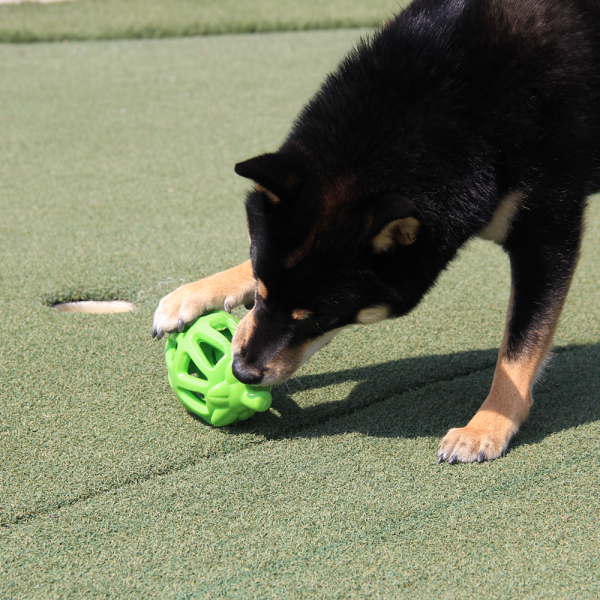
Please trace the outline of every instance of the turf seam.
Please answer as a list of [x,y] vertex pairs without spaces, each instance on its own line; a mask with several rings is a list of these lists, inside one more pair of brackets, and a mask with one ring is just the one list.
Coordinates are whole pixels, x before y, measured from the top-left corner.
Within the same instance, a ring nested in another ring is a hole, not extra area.
[[245,448],[220,453],[216,452],[188,462],[175,464],[134,478],[129,478],[122,481],[117,485],[104,487],[99,489],[92,490],[88,493],[82,494],[65,502],[56,505],[50,508],[38,511],[33,511],[25,515],[18,516],[9,521],[5,519],[0,522],[0,527],[9,529],[16,525],[24,524],[33,520],[47,516],[52,518],[52,513],[59,511],[101,496],[106,495],[135,484],[141,483],[182,471],[189,467],[197,465],[204,461],[246,450],[249,447],[258,446],[264,443],[264,441],[250,442]]
[[[336,415],[328,415],[323,418],[296,428],[287,430],[284,435],[269,437],[253,442],[242,448],[224,452],[216,452],[191,461],[174,465],[134,478],[130,478],[114,486],[101,489],[77,497],[48,509],[33,511],[10,520],[2,519],[0,525],[3,529],[11,529],[19,525],[23,525],[40,518],[51,517],[53,513],[120,490],[130,486],[173,474],[198,465],[205,461],[244,452],[250,447],[258,447],[265,443],[279,440],[294,439],[303,431],[338,420],[357,413],[362,412],[372,407],[386,402],[395,397],[400,397],[410,393],[443,383],[451,383],[489,370],[495,367],[495,363],[453,377],[428,382],[422,385],[411,387],[372,402],[352,409],[345,413]],[[564,348],[553,350],[551,356],[570,352],[575,349]]]
[[191,461],[174,465],[134,478],[129,478],[115,486],[96,489],[95,493],[91,492],[77,497],[48,509],[32,512],[15,518],[9,521],[5,520],[0,521],[0,526],[5,528],[25,523],[46,516],[50,516],[52,512],[58,511],[100,496],[114,492],[134,484],[141,483],[157,478],[179,472],[214,458],[245,451],[249,447],[257,447],[267,442],[296,438],[302,431],[344,418],[350,415],[358,413],[385,402],[394,397],[400,397],[406,394],[443,383],[450,383],[490,369],[493,366],[487,366],[450,378],[427,382],[420,386],[411,387],[364,405],[352,409],[345,413],[334,415],[328,415],[322,418],[295,428],[285,429],[283,434],[251,442],[243,448],[224,452],[216,452]]

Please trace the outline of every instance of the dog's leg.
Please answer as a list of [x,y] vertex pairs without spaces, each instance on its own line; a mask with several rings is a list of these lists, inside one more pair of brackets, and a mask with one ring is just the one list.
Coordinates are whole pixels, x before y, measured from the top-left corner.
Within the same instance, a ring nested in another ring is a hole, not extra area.
[[165,332],[181,331],[185,325],[193,321],[206,312],[217,309],[230,311],[238,305],[251,303],[254,298],[256,284],[250,260],[240,265],[196,282],[183,285],[163,298],[155,312],[152,331],[153,337],[161,338]]
[[564,216],[566,221],[571,217],[571,222],[549,223],[546,214],[531,212],[516,225],[504,245],[511,259],[512,286],[505,331],[490,392],[480,409],[465,427],[451,429],[443,439],[437,452],[439,462],[446,460],[450,463],[481,461],[497,458],[505,452],[511,439],[527,416],[532,404],[532,387],[548,353],[553,336],[578,258],[582,226],[581,203],[573,205],[573,214]]

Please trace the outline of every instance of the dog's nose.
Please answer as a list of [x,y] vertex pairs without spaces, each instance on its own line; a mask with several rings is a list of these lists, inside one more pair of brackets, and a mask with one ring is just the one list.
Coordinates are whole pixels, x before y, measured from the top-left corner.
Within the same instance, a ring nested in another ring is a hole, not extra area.
[[247,384],[259,384],[263,377],[263,374],[259,371],[247,366],[239,356],[234,356],[232,364],[232,370],[235,377],[241,382]]

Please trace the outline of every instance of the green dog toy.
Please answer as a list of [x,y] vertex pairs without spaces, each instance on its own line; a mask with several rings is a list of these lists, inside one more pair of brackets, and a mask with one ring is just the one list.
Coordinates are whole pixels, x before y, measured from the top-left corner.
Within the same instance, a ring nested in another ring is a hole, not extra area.
[[201,317],[191,326],[180,333],[172,333],[167,340],[165,355],[168,372],[168,380],[177,397],[188,411],[199,416],[214,426],[223,426],[248,419],[257,411],[264,412],[270,407],[272,399],[269,387],[254,386],[241,383],[233,376],[232,369],[231,341],[239,321],[229,314],[219,311]]

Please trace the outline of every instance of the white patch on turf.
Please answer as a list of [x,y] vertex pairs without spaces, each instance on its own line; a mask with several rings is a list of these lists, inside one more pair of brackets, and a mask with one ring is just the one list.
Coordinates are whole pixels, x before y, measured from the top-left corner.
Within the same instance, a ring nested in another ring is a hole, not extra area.
[[40,3],[44,4],[51,3],[64,2],[75,1],[73,0],[0,0],[0,5],[5,4],[15,4],[36,3]]
[[61,312],[71,312],[91,314],[108,314],[128,312],[136,308],[132,303],[124,301],[79,301],[77,302],[71,302],[55,304],[53,308]]

